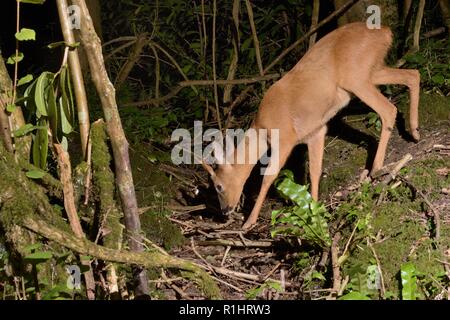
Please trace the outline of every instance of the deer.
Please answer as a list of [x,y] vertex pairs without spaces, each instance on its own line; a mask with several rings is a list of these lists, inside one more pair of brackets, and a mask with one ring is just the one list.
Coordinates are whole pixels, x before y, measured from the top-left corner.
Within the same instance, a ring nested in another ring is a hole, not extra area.
[[[279,135],[278,161],[270,161],[268,165],[272,174],[264,175],[260,190],[251,212],[243,226],[243,230],[251,229],[256,223],[269,189],[295,146],[299,144],[306,144],[308,152],[310,191],[312,198],[318,202],[319,196],[319,183],[322,172],[323,154],[328,121],[349,103],[354,95],[376,112],[381,120],[381,132],[376,153],[370,173],[372,175],[383,167],[388,143],[396,120],[397,108],[378,90],[377,85],[395,84],[407,86],[409,90],[409,127],[412,138],[417,142],[420,138],[418,123],[418,114],[420,83],[420,75],[417,69],[400,69],[387,66],[384,61],[392,43],[392,32],[388,27],[382,26],[377,29],[369,29],[365,23],[350,23],[334,30],[323,37],[309,49],[294,67],[271,86],[265,93],[250,127],[257,130],[264,129],[278,129]],[[202,165],[209,174],[217,192],[222,213],[228,215],[237,207],[243,192],[243,188],[255,165],[250,163],[236,164],[219,164],[216,170],[204,161]],[[257,156],[260,157],[268,149],[262,149]],[[271,143],[270,133],[267,139],[268,148]],[[239,143],[247,143],[245,139]]]

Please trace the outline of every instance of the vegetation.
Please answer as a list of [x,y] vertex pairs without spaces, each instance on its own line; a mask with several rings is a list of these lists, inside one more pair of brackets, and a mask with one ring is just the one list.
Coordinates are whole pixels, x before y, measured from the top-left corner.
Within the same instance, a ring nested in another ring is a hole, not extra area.
[[[293,67],[313,42],[308,35],[315,13],[319,23],[317,39],[334,29],[345,20],[362,20],[367,17],[363,1],[355,1],[353,8],[327,20],[343,1],[320,1],[320,8],[314,6],[318,1],[285,0],[281,1],[238,0],[230,1],[128,0],[87,3],[94,23],[82,22],[80,30],[69,30],[62,16],[45,15],[47,20],[37,23],[29,13],[63,12],[72,3],[88,11],[84,0],[54,2],[42,0],[18,0],[2,14],[17,14],[19,22],[1,30],[0,85],[0,288],[1,299],[189,299],[299,299],[384,300],[450,299],[450,200],[450,127],[450,43],[448,39],[448,1],[427,1],[421,18],[421,1],[415,2],[406,13],[390,9],[384,22],[392,27],[395,39],[388,63],[419,70],[421,76],[420,119],[422,140],[414,145],[405,128],[409,107],[408,88],[382,85],[381,90],[398,107],[399,113],[384,168],[370,179],[364,171],[370,167],[382,124],[378,116],[357,100],[331,121],[325,149],[324,170],[320,187],[320,202],[312,200],[305,175],[309,167],[305,157],[294,154],[292,163],[281,173],[266,204],[259,224],[247,233],[241,232],[241,216],[222,217],[218,212],[219,203],[206,174],[197,166],[171,164],[171,133],[179,127],[193,131],[193,121],[202,119],[204,128],[248,128],[267,88]],[[241,210],[248,213],[254,194],[252,177]],[[47,30],[49,23],[59,26],[53,33]],[[415,29],[415,19],[422,23],[420,30]],[[389,0],[377,3],[384,9]],[[418,30],[420,47],[415,41]]]

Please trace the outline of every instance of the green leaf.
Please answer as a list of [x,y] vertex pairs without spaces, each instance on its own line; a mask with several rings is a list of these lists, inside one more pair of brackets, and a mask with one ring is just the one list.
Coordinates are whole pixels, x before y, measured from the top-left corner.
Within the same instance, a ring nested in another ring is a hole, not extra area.
[[63,106],[63,99],[64,98],[60,97],[59,102],[59,109],[60,119],[61,117],[60,122],[63,134],[70,134],[73,130],[73,128],[70,123],[66,115],[66,111],[64,107]]
[[431,80],[432,80],[434,84],[441,85],[445,83],[445,77],[441,74],[437,74],[433,76],[432,76]]
[[21,52],[20,51],[17,55],[17,57],[15,54],[11,56],[7,59],[7,64],[15,64],[17,60],[17,62],[19,62],[23,60],[24,56],[25,55]]
[[43,72],[38,78],[34,90],[34,97],[35,103],[37,110],[37,117],[40,118],[40,116],[48,116],[48,95],[49,85],[51,88],[54,78],[54,74],[50,72]]
[[24,250],[25,252],[30,253],[33,251],[40,249],[42,247],[42,243],[36,243],[25,247]]
[[27,75],[18,80],[17,86],[20,86],[28,83],[32,81],[33,79],[33,75],[29,74],[27,74]]
[[13,113],[15,110],[17,106],[14,104],[8,104],[6,107],[6,111],[10,113]]
[[20,0],[18,1],[22,3],[37,4],[41,4],[45,3],[46,0]]
[[353,291],[349,293],[338,298],[338,300],[370,300],[370,298],[357,291]]
[[43,251],[39,252],[35,252],[25,256],[25,261],[26,259],[29,263],[36,264],[42,263],[52,258],[53,254],[50,252],[46,251]]
[[25,124],[14,132],[14,136],[16,137],[20,137],[24,136],[29,133],[37,129],[45,129],[45,127],[35,126],[31,124]]
[[26,176],[32,179],[40,179],[45,176],[46,172],[42,170],[31,170],[26,173]]
[[417,282],[415,265],[410,262],[407,263],[401,266],[401,276],[402,292],[402,296],[403,300],[416,300]]
[[41,118],[39,121],[39,126],[44,128],[42,129],[38,129],[34,138],[32,150],[32,154],[33,160],[34,165],[44,170],[45,170],[47,165],[48,147],[48,125],[46,120]]
[[53,80],[47,88],[46,97],[46,98],[48,110],[48,118],[53,138],[58,142],[60,142],[61,137],[61,133],[59,129],[59,115],[57,103],[54,91],[53,84]]
[[23,28],[20,31],[15,34],[16,39],[19,41],[24,41],[35,40],[36,38],[36,34],[34,30],[33,29]]
[[296,236],[314,243],[323,247],[331,245],[331,240],[328,229],[328,220],[330,216],[323,204],[313,200],[311,196],[307,190],[307,186],[298,185],[293,180],[293,174],[289,172],[283,172],[285,178],[275,185],[282,196],[290,200],[294,203],[293,207],[272,212],[272,217],[271,222],[275,228],[271,233],[273,237],[277,234],[282,234],[290,236]]
[[64,66],[61,71],[60,76],[60,81],[59,86],[61,93],[60,102],[60,106],[62,106],[61,117],[63,128],[63,133],[68,134],[72,132],[72,128],[75,120],[74,113],[74,107],[71,86],[69,70],[67,66]]

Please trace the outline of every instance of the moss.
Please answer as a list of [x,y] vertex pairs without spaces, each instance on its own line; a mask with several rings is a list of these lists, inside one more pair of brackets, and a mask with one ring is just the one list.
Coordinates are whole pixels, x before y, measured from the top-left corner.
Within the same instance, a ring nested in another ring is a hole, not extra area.
[[324,158],[324,174],[320,182],[320,190],[321,194],[329,194],[337,190],[338,188],[349,184],[349,180],[356,176],[361,170],[361,168],[364,168],[367,156],[367,152],[364,148],[358,147],[350,143],[340,140],[336,140],[333,145],[327,148]]
[[181,271],[181,274],[184,278],[189,279],[197,283],[197,284],[205,295],[207,297],[210,299],[217,300],[222,298],[220,291],[217,285],[207,273],[199,272]]
[[160,213],[156,213],[149,211],[141,215],[141,223],[142,229],[148,238],[154,242],[159,244],[163,246],[167,251],[174,247],[183,244],[185,239],[181,232],[179,228],[175,225],[166,217]]
[[109,232],[103,239],[105,246],[117,249],[121,241],[123,227],[120,223],[120,218],[123,216],[117,205],[114,197],[115,193],[115,180],[114,175],[110,167],[111,160],[111,155],[107,143],[107,135],[105,129],[104,121],[97,121],[92,126],[91,132],[92,150],[93,183],[97,192],[100,211],[99,222],[102,223],[105,221],[105,227]]
[[427,193],[432,198],[439,194],[440,190],[443,188],[447,188],[450,184],[450,175],[444,176],[437,174],[437,169],[446,168],[450,168],[450,159],[447,157],[442,157],[437,155],[417,162],[411,167],[402,171],[410,177],[410,181],[412,182],[414,186],[423,192]]
[[[449,121],[450,119],[450,97],[441,96],[435,93],[426,93],[422,92],[420,96],[419,113],[419,120],[422,127],[432,125],[446,120]],[[408,104],[406,108],[409,108]]]
[[[394,189],[387,189],[382,204],[377,204],[381,192],[381,188],[365,188],[349,202],[339,208],[338,213],[346,215],[355,213],[361,221],[369,213],[369,219],[366,233],[359,234],[361,242],[356,246],[343,267],[344,274],[349,275],[353,281],[371,265],[375,265],[376,261],[373,252],[367,245],[365,240],[368,235],[373,243],[373,247],[380,262],[387,291],[391,293],[393,298],[400,298],[401,287],[399,275],[400,269],[403,264],[409,261],[414,264],[419,274],[436,278],[444,271],[443,265],[436,260],[442,260],[440,248],[434,242],[434,219],[430,216],[424,219],[424,211],[430,211],[423,198],[415,193],[415,189],[403,184]],[[450,160],[436,156],[412,163],[410,167],[403,169],[402,174],[408,178],[416,188],[427,194],[430,200],[439,197],[441,187],[450,185],[449,177],[442,177],[437,174],[436,169],[450,166]],[[441,222],[441,236],[440,242],[443,248],[450,247],[450,225]],[[344,238],[348,239],[350,231],[347,230]]]

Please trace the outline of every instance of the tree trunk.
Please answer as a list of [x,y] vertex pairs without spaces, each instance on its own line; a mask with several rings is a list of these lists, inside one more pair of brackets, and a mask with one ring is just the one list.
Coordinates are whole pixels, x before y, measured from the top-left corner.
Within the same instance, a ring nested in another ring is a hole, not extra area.
[[450,0],[440,0],[439,2],[445,26],[446,26],[448,31],[450,31]]
[[[12,88],[13,90],[12,82],[5,65],[3,57],[0,54],[0,105],[3,105],[3,109],[9,104],[12,96]],[[28,160],[30,152],[31,144],[31,136],[25,136],[20,138],[15,138],[14,140],[8,139],[5,143],[6,145],[11,144],[11,148],[14,142],[16,151],[21,159]],[[15,111],[11,114],[9,120],[8,117],[0,121],[4,125],[8,124],[8,128],[3,134],[6,134],[6,131],[10,133],[15,130],[26,124],[25,123],[24,116],[20,107],[16,107]],[[2,112],[0,108],[0,112]]]
[[[114,156],[116,172],[116,178],[123,211],[129,246],[132,251],[140,252],[144,251],[142,243],[141,227],[137,207],[137,202],[134,187],[131,168],[128,151],[128,144],[122,126],[115,97],[115,89],[109,78],[105,67],[101,44],[100,40],[95,31],[94,26],[87,7],[84,0],[73,0],[74,4],[79,6],[81,10],[81,41],[86,51],[93,81],[100,97],[107,125],[107,131],[111,141]],[[135,292],[137,296],[144,296],[148,295],[148,282],[145,270],[136,266],[134,272],[136,284]]]

